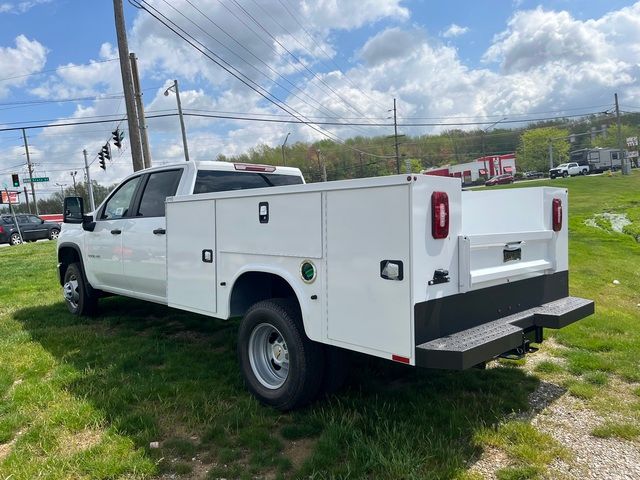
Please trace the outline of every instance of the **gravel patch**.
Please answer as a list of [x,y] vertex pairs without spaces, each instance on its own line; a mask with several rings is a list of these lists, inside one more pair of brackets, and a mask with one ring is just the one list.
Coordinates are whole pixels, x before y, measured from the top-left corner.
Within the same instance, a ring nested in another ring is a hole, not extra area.
[[[545,478],[551,480],[565,479],[570,480],[640,480],[640,441],[630,441],[614,438],[600,438],[592,436],[591,432],[594,428],[603,424],[606,420],[631,421],[614,414],[605,418],[587,407],[584,401],[570,396],[563,387],[543,380],[538,387],[529,397],[530,410],[512,415],[506,420],[517,420],[528,421],[540,431],[551,436],[570,452],[570,460],[557,460],[548,465]],[[470,471],[478,473],[488,480],[496,480],[495,472],[508,466],[512,463],[507,455],[499,449],[488,447],[474,464],[470,466]],[[524,369],[529,372],[542,361],[559,361],[543,350],[529,356]],[[625,395],[619,395],[619,401],[632,401]],[[552,342],[554,348],[563,347]],[[629,388],[615,388],[623,392]]]

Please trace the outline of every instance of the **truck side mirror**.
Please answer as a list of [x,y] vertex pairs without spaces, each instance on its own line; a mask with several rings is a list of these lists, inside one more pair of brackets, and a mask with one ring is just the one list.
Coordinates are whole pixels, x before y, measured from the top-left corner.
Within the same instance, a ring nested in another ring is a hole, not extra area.
[[63,218],[63,223],[79,224],[83,223],[84,214],[83,197],[64,197]]

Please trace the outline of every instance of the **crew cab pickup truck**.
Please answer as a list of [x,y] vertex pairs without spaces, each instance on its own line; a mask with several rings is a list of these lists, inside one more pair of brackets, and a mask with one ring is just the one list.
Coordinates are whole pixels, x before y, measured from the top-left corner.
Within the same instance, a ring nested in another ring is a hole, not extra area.
[[570,176],[585,175],[589,173],[589,165],[580,165],[574,161],[570,163],[561,164],[556,167],[549,170],[549,177],[553,179],[560,176],[565,177]]
[[[297,407],[336,387],[345,372],[344,351],[355,351],[410,365],[443,369],[466,369],[505,354],[522,355],[542,340],[544,328],[561,328],[594,312],[594,302],[568,295],[567,190],[545,187],[490,191],[462,191],[460,179],[419,175],[406,175],[306,184],[298,169],[217,162],[191,162],[140,171],[126,178],[95,211],[85,215],[81,197],[66,198],[63,229],[58,240],[59,276],[68,310],[75,315],[93,314],[102,294],[119,294],[217,318],[241,317],[237,343],[239,363],[248,389],[262,402],[285,411]],[[499,204],[500,215],[488,214]]]

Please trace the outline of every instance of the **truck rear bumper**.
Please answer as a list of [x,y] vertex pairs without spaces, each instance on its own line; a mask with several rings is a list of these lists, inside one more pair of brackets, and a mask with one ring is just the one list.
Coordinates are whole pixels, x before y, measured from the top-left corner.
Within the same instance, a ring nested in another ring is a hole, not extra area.
[[419,303],[414,306],[415,334],[415,357],[417,366],[448,369],[465,369],[525,345],[526,338],[532,331],[540,337],[543,328],[562,328],[593,313],[595,308],[593,301],[569,296],[567,270],[548,275],[543,275],[491,287],[480,289]]
[[575,297],[566,297],[561,299],[458,332],[420,344],[416,346],[416,365],[432,368],[461,370],[468,368],[510,351],[524,347],[526,343],[526,333],[537,328],[562,328],[578,320],[594,313],[594,301]]

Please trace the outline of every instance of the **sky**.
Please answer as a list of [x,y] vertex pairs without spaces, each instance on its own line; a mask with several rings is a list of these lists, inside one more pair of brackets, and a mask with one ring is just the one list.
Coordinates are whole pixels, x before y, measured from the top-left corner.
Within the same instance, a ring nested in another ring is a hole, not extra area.
[[[396,97],[398,122],[440,124],[400,127],[401,132],[418,136],[454,128],[485,128],[498,121],[504,126],[528,119],[595,113],[611,109],[616,91],[624,111],[640,111],[640,2],[622,1],[434,0],[138,0],[148,11],[124,1],[129,49],[137,54],[146,115],[176,113],[175,94],[163,95],[167,87],[177,78],[185,113],[279,120],[272,122],[186,116],[186,125],[191,159],[212,161],[220,154],[235,155],[262,144],[278,147],[289,132],[289,143],[331,138],[338,142],[356,136],[390,135],[388,115]],[[49,176],[50,182],[37,185],[41,197],[71,183],[73,170],[82,178],[83,149],[87,149],[92,178],[106,185],[117,181],[132,171],[113,12],[112,0],[0,0],[0,128],[50,125],[26,130],[36,176]],[[171,116],[147,119],[153,165],[184,161],[178,118]],[[27,174],[22,131],[0,131],[0,180],[8,183],[11,173]],[[116,127],[126,132],[123,149],[113,149],[113,158],[102,171],[95,157]],[[180,30],[200,51],[162,24],[149,11]],[[107,123],[78,126],[50,126],[55,124],[106,119]],[[362,125],[317,125],[324,121]]]

